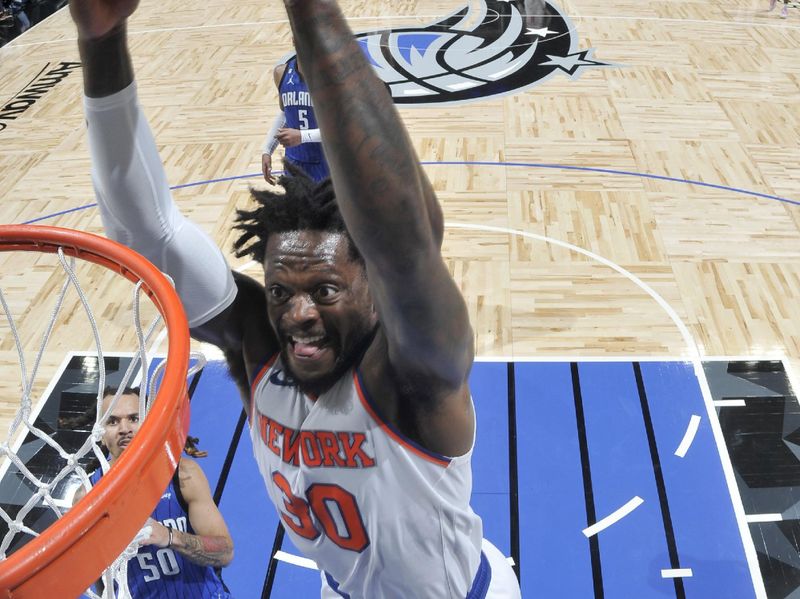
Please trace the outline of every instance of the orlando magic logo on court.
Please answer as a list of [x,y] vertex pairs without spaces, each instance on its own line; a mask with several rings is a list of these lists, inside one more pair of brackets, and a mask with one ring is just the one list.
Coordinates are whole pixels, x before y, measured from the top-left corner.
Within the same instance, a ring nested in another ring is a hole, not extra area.
[[438,22],[422,27],[401,28],[358,34],[357,38],[376,71],[390,90],[396,104],[423,105],[459,103],[509,94],[533,86],[560,70],[575,78],[585,67],[611,65],[593,60],[592,49],[579,51],[577,36],[568,19],[552,4],[543,0],[482,0],[470,4]]

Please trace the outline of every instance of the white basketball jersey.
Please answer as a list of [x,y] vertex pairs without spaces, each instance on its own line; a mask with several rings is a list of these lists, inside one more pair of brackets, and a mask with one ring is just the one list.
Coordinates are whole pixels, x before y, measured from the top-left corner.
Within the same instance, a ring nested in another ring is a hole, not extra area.
[[255,456],[271,498],[294,544],[323,570],[330,586],[351,599],[433,599],[483,597],[487,590],[478,588],[487,573],[481,558],[482,522],[469,505],[472,480],[470,461],[471,453],[453,459],[432,453],[409,440],[379,416],[356,370],[345,375],[327,392],[314,400],[304,395],[287,376],[278,356],[267,364],[252,384],[251,435]]

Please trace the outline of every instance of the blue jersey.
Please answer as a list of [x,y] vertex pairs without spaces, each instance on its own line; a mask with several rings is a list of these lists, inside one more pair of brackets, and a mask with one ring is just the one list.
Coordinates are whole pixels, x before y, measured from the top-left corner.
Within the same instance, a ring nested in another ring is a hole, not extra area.
[[[230,593],[211,567],[198,565],[190,561],[175,550],[151,545],[146,545],[139,548],[137,555],[128,561],[127,580],[133,599],[230,599]],[[151,515],[153,519],[168,527],[193,534],[194,531],[188,519],[188,508],[180,493],[177,470]],[[93,486],[102,478],[102,471],[98,469],[89,477]]]
[[[307,85],[297,70],[296,58],[292,58],[287,63],[278,88],[281,102],[286,120],[286,127],[301,130],[317,129],[318,127]],[[304,169],[314,180],[319,181],[330,176],[322,148],[322,144],[317,142],[310,142],[291,147],[285,148],[285,156],[292,162]]]

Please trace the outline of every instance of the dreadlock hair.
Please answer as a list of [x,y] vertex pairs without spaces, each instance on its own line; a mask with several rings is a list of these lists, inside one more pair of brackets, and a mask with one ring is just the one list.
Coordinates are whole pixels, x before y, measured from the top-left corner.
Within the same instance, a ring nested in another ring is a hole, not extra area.
[[287,161],[284,168],[289,172],[278,179],[278,184],[283,187],[285,193],[281,194],[266,190],[251,189],[251,195],[258,206],[253,211],[237,210],[234,228],[243,232],[234,242],[233,247],[236,257],[249,256],[263,266],[268,240],[272,234],[305,230],[344,233],[349,243],[348,256],[363,265],[363,258],[356,247],[347,229],[339,209],[331,180],[327,179],[317,184],[299,167]]

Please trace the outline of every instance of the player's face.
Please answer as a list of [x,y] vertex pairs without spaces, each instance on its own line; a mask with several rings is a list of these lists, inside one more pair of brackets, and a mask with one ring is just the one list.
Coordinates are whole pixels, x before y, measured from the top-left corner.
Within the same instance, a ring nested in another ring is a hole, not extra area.
[[314,231],[285,232],[271,236],[267,245],[264,266],[269,319],[280,343],[283,360],[291,374],[305,391],[319,394],[326,390],[352,365],[377,322],[363,266],[348,255],[349,241],[343,234]]
[[[140,428],[139,415],[139,397],[134,394],[124,394],[118,400],[105,425],[105,431],[102,437],[102,441],[107,448],[113,459],[117,458],[128,445]],[[113,395],[104,397],[102,409],[106,410],[113,400]]]

